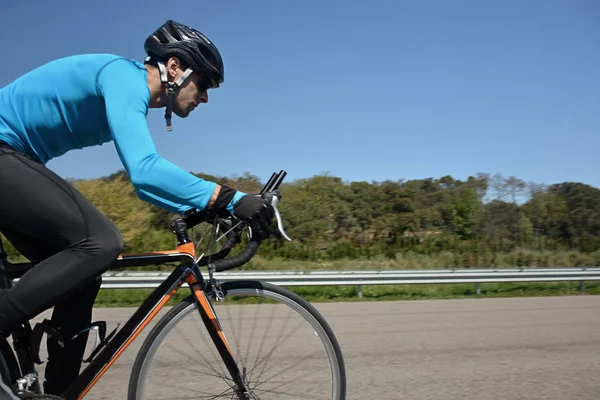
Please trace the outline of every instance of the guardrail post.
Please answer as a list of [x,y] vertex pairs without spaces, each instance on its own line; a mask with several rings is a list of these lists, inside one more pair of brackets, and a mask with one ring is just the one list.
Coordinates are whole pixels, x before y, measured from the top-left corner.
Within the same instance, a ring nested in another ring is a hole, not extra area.
[[585,287],[583,279],[582,281],[580,281],[579,289],[580,291],[584,291]]
[[362,284],[359,284],[358,287],[358,297],[361,298],[363,297],[362,288]]
[[479,295],[481,294],[480,284],[478,281],[476,284],[476,294]]

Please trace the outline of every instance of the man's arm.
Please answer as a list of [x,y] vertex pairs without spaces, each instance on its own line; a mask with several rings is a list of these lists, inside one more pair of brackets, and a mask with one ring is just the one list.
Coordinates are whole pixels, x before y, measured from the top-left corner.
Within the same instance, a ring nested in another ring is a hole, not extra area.
[[[189,207],[181,208],[181,205],[177,204],[156,196],[149,192],[135,188],[136,193],[140,199],[147,202],[155,205],[159,207],[175,213],[182,214],[186,211],[190,209]],[[221,190],[221,186],[217,185],[213,194],[207,205],[208,208],[212,207],[215,203]]]
[[157,152],[148,128],[146,118],[149,95],[145,75],[140,73],[139,69],[127,60],[117,60],[105,67],[98,78],[98,87],[105,100],[108,122],[118,154],[140,198],[172,212],[183,213],[191,208],[202,209],[215,203],[221,187],[215,183],[199,178],[164,159]]
[[220,210],[227,210],[236,217],[250,224],[254,237],[263,239],[269,236],[269,224],[274,214],[273,209],[265,199],[255,196],[249,196],[244,193],[197,177],[185,171],[159,156],[149,133],[146,119],[149,97],[149,93],[145,76],[133,65],[125,60],[119,60],[105,67],[98,80],[98,88],[104,96],[108,121],[117,151],[140,198],[166,209],[181,214],[193,208],[202,210],[211,205]]

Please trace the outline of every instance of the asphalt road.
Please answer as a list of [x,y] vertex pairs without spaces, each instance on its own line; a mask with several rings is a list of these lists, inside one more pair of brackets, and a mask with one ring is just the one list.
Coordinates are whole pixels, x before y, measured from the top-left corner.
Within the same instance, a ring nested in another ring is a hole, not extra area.
[[[336,332],[344,353],[348,382],[348,399],[468,400],[507,400],[516,399],[600,400],[600,296],[578,296],[574,297],[448,300],[315,304]],[[135,341],[85,398],[90,400],[109,399],[125,399],[131,366],[144,336]],[[108,321],[109,329],[130,316],[134,309],[96,309],[95,319]],[[168,367],[172,371],[177,371],[178,364],[176,356]]]

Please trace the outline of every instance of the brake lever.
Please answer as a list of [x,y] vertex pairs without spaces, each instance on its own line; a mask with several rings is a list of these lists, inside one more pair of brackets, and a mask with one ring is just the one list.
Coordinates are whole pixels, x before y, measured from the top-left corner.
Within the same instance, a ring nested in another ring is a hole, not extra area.
[[280,232],[285,239],[289,241],[293,241],[286,233],[283,227],[282,219],[280,213],[278,209],[278,205],[281,197],[281,193],[276,190],[275,191],[266,193],[261,196],[266,199],[270,203],[274,210],[275,215],[277,220],[277,225]]

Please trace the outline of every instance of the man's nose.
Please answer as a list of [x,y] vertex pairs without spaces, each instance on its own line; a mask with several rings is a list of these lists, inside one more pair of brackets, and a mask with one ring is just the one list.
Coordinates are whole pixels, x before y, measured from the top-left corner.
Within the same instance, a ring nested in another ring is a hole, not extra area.
[[208,93],[205,91],[206,92],[201,92],[198,97],[198,102],[201,103],[207,103],[209,99],[208,97]]

